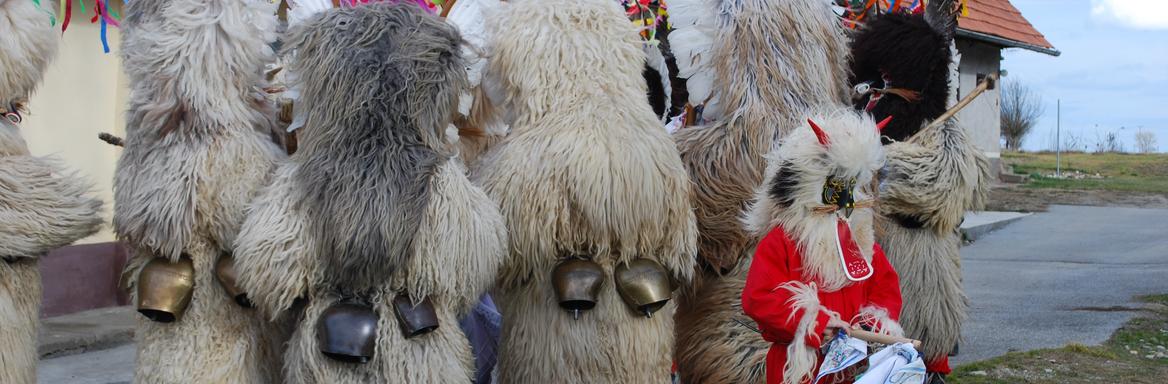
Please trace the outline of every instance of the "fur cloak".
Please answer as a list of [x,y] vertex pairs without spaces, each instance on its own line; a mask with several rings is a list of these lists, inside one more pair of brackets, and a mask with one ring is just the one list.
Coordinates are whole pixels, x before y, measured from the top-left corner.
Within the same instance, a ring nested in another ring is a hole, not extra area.
[[879,240],[894,267],[901,275],[901,289],[905,299],[901,320],[908,337],[922,341],[922,354],[930,361],[945,357],[957,344],[969,304],[962,288],[959,250],[961,243],[959,228],[966,211],[983,208],[991,178],[988,161],[966,136],[963,128],[953,119],[940,128],[922,132],[908,142],[897,142],[887,146],[888,165],[881,186],[878,224],[882,234]]
[[231,251],[247,205],[267,181],[283,151],[271,138],[275,113],[258,91],[262,86],[263,65],[275,58],[269,44],[275,40],[276,5],[264,0],[225,1],[213,0],[133,1],[126,6],[121,57],[131,86],[124,151],[115,174],[115,230],[132,255],[126,270],[128,281],[137,282],[142,266],[156,257],[176,260],[183,254],[189,255],[195,267],[194,297],[180,321],[159,324],[140,317],[136,331],[138,349],[135,380],[140,383],[279,383],[281,331],[250,310],[237,305],[217,281],[214,269],[219,256]]
[[867,83],[873,88],[897,88],[919,93],[919,100],[910,103],[894,95],[886,95],[870,105],[870,97],[855,98],[856,109],[866,109],[878,119],[890,116],[895,117],[881,134],[895,141],[907,140],[922,127],[946,111],[949,93],[949,66],[952,56],[950,40],[933,29],[922,16],[891,13],[877,18],[865,26],[852,42],[851,84]]
[[886,14],[865,26],[853,41],[853,82],[867,82],[874,88],[899,88],[918,93],[920,99],[913,102],[897,96],[868,94],[858,99],[855,107],[869,110],[876,119],[895,116],[886,130],[888,165],[881,182],[879,218],[880,240],[890,261],[900,274],[904,303],[902,321],[908,336],[923,342],[922,351],[932,370],[947,365],[943,359],[956,347],[968,306],[961,282],[959,250],[961,239],[958,229],[966,211],[982,208],[991,180],[988,161],[966,136],[963,128],[955,118],[938,129],[920,131],[944,112],[950,95],[951,44],[956,28],[956,8],[952,0],[935,0],[928,3],[924,15]]
[[669,36],[682,77],[688,77],[690,104],[703,106],[705,124],[680,129],[673,135],[696,188],[696,211],[700,233],[699,254],[701,260],[715,270],[730,270],[739,262],[749,240],[738,219],[763,177],[765,166],[764,156],[785,133],[784,127],[793,127],[805,117],[803,111],[810,106],[845,102],[848,96],[846,81],[848,55],[846,38],[837,18],[826,2],[818,0],[771,1],[765,0],[684,0],[669,2],[671,21],[677,29]]
[[[41,298],[41,281],[37,259],[52,250],[72,243],[97,231],[103,221],[100,216],[101,202],[88,196],[91,185],[68,171],[58,161],[31,156],[15,122],[5,117],[0,117],[0,346],[0,383],[31,384],[36,382],[37,352],[37,330]],[[19,113],[17,105],[33,91],[56,51],[57,37],[48,17],[31,2],[18,0],[0,0],[0,35],[5,36],[5,42],[0,48],[0,111]]]
[[[466,74],[459,52],[462,41],[455,29],[411,2],[334,9],[316,14],[291,30],[286,50],[297,52],[290,68],[296,73],[302,93],[299,103],[308,107],[299,149],[279,171],[252,208],[235,248],[241,285],[258,308],[274,319],[288,316],[297,322],[284,357],[287,383],[454,383],[471,381],[474,370],[469,343],[457,320],[469,312],[490,286],[505,254],[506,231],[497,207],[482,190],[471,184],[445,133],[457,109],[458,98],[466,88]],[[331,360],[319,350],[316,327],[323,311],[339,301],[355,297],[372,306],[379,317],[375,355],[367,364],[353,364]],[[405,339],[394,313],[392,299],[404,293],[416,301],[429,297],[436,309],[440,327],[431,333]]]
[[[656,260],[685,285],[694,269],[696,230],[690,203],[690,187],[677,152],[645,99],[646,87],[641,71],[645,58],[637,32],[617,4],[609,0],[508,1],[494,17],[491,54],[484,82],[496,86],[495,101],[513,128],[508,136],[484,156],[479,176],[488,193],[500,204],[510,232],[510,257],[499,275],[497,300],[505,319],[500,350],[500,383],[666,383],[669,379],[673,352],[675,304],[670,303],[651,318],[635,313],[619,298],[611,275],[616,265],[640,258]],[[551,279],[553,268],[565,255],[588,255],[606,271],[596,307],[576,319],[558,306]]]
[[809,106],[844,105],[847,101],[847,41],[840,23],[826,2],[815,0],[777,1],[753,0],[670,0],[670,20],[676,29],[669,36],[682,77],[687,77],[691,105],[704,105],[704,124],[680,129],[673,135],[695,188],[695,205],[700,233],[699,260],[705,265],[678,312],[678,368],[684,382],[717,383],[760,383],[765,380],[764,363],[769,344],[742,324],[754,324],[742,313],[740,301],[753,244],[740,219],[764,178],[765,156],[791,128],[804,126]]

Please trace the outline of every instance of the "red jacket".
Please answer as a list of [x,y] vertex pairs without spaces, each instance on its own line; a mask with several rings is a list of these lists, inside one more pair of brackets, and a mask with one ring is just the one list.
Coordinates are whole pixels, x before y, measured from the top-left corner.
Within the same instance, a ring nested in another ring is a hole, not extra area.
[[[796,242],[789,238],[782,228],[775,228],[762,239],[754,255],[743,292],[742,303],[744,312],[758,323],[764,339],[773,343],[767,355],[767,384],[783,384],[783,371],[787,360],[788,346],[792,343],[801,343],[817,351],[823,342],[822,337],[826,324],[831,315],[826,311],[819,311],[813,323],[798,340],[794,340],[806,309],[797,307],[791,299],[796,295],[790,290],[781,288],[785,283],[800,282],[809,286],[815,280],[801,273],[802,258],[798,251]],[[896,321],[899,317],[901,306],[901,296],[897,274],[888,261],[879,245],[873,244],[874,251],[871,262],[873,273],[868,279],[850,284],[835,292],[817,291],[819,307],[837,313],[842,320],[857,324],[862,311],[885,315],[884,320]],[[818,368],[818,362],[812,370],[812,376]],[[878,323],[865,325],[882,327]]]

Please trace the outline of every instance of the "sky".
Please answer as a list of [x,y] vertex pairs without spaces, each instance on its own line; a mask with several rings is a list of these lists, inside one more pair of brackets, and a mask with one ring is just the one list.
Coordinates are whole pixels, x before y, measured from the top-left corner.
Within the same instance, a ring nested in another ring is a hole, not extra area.
[[1002,69],[1007,71],[1006,81],[1020,81],[1042,96],[1046,112],[1023,144],[1025,150],[1053,150],[1056,124],[1056,102],[1061,99],[1061,131],[1063,135],[1076,135],[1088,146],[1110,132],[1115,132],[1129,151],[1135,147],[1135,136],[1138,131],[1152,131],[1156,136],[1160,152],[1168,151],[1168,0],[1010,0],[1021,12],[1062,54],[1057,57],[1020,49],[1008,49],[1003,52]]

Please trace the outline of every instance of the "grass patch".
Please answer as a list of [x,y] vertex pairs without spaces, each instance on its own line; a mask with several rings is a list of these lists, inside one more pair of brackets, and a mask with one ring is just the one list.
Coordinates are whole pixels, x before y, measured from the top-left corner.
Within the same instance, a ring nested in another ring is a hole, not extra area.
[[1003,161],[1011,166],[1015,173],[1031,175],[1031,182],[1026,186],[1032,188],[1089,189],[1162,193],[1168,193],[1168,154],[1076,153],[1064,153],[1061,157],[1063,174],[1078,172],[1093,176],[1097,174],[1102,178],[1064,179],[1048,177],[1056,171],[1056,154],[1048,152],[1003,152],[1002,157]]
[[958,367],[949,378],[948,382],[958,384],[1002,384],[1027,383],[1042,384],[1067,383],[1071,384],[1104,383],[1132,383],[1163,384],[1168,376],[1168,295],[1142,296],[1143,301],[1150,303],[1147,315],[1134,318],[1113,334],[1112,338],[1100,346],[1090,346],[1074,343],[1061,348],[1009,353],[1003,356]]

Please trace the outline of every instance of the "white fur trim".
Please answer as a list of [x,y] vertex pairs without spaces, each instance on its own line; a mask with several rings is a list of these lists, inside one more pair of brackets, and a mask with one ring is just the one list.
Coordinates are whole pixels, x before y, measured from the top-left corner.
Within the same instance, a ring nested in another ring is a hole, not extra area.
[[859,313],[853,317],[849,324],[857,324],[870,323],[876,326],[871,330],[877,333],[899,337],[904,337],[904,332],[899,323],[891,318],[886,309],[872,305],[866,305],[861,308]]
[[[790,281],[775,288],[784,289],[792,293],[792,297],[785,304],[796,310],[800,309],[804,311],[791,341],[787,347],[787,361],[783,368],[784,384],[798,384],[814,377],[818,361],[818,348],[806,345],[803,341],[807,336],[817,328],[817,318],[820,312],[826,313],[834,318],[840,318],[837,313],[821,306],[818,297],[818,289],[817,284],[813,282],[809,284],[798,281]],[[796,311],[792,310],[789,320],[793,318]]]

